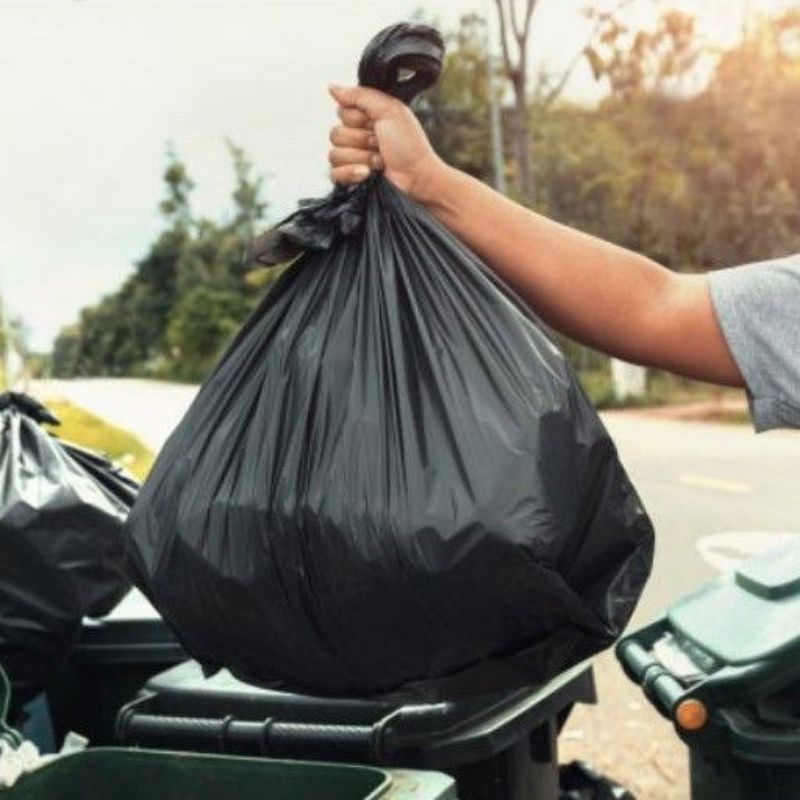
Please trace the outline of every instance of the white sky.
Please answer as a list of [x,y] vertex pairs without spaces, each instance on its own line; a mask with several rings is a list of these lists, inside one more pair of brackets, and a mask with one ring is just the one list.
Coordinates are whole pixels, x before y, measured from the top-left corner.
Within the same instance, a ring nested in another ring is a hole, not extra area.
[[[259,169],[272,175],[267,187],[273,218],[292,210],[298,198],[327,193],[327,132],[335,117],[325,84],[354,82],[356,65],[364,45],[380,27],[408,18],[420,6],[446,29],[455,29],[459,15],[472,11],[491,13],[490,0],[372,0],[368,2],[313,1],[197,0],[0,0],[0,290],[12,313],[22,315],[30,329],[34,348],[46,349],[61,326],[74,320],[79,308],[116,289],[156,233],[165,147],[172,140],[197,184],[195,207],[216,218],[226,211],[231,183],[230,162],[222,139],[227,136],[244,147]],[[534,19],[533,70],[543,61],[556,68],[567,63],[586,41],[587,23],[581,13],[588,0],[541,0]],[[726,39],[737,34],[746,0],[677,0],[674,4],[700,11],[704,29]],[[569,95],[585,101],[599,93],[583,63],[570,84]],[[750,0],[752,8],[768,9],[790,4],[781,0]],[[635,0],[646,16],[652,3]]]

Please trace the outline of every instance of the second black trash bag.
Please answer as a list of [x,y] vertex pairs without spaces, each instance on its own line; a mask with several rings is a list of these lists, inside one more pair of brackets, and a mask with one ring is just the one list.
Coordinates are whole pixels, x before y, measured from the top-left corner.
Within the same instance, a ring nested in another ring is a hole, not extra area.
[[[338,187],[325,199],[305,203],[261,242],[261,261],[272,262],[303,250],[241,330],[162,451],[129,519],[131,568],[136,580],[195,657],[209,667],[225,666],[243,680],[326,694],[378,693],[413,684],[428,697],[451,697],[540,682],[613,642],[627,622],[650,571],[653,528],[596,412],[584,395],[568,363],[533,315],[466,246],[380,174],[355,187]],[[438,34],[422,26],[400,25],[379,34],[361,61],[360,80],[392,92],[398,67],[411,63],[418,85],[431,84],[443,52]]]
[[36,400],[21,393],[0,393],[0,663],[11,676],[14,701],[22,703],[37,693],[68,653],[84,616],[99,617],[109,612],[131,587],[124,568],[123,523],[139,489],[134,479],[100,455],[58,439],[40,427],[42,423],[58,424],[58,420]]

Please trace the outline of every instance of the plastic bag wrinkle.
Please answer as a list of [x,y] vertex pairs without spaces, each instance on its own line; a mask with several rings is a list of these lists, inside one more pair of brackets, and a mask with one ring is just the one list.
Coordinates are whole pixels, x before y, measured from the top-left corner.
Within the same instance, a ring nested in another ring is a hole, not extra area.
[[[231,344],[162,451],[128,521],[131,573],[195,657],[212,668],[224,665],[243,680],[329,695],[375,694],[404,688],[434,700],[536,684],[609,645],[625,626],[650,570],[653,528],[628,480],[611,440],[571,369],[535,315],[472,251],[377,172],[356,187],[335,187],[327,197],[303,205],[256,244],[258,263],[269,263],[291,251],[294,258]],[[395,26],[367,51],[392,66],[377,72],[394,81],[409,58],[428,81],[435,41],[416,26]],[[426,39],[415,52],[415,36]]]
[[41,429],[40,423],[57,424],[55,417],[35,399],[16,393],[0,394],[0,545],[4,554],[0,562],[0,659],[11,676],[15,701],[20,705],[39,692],[70,651],[84,616],[101,616],[109,612],[129,590],[131,584],[125,572],[122,527],[138,488],[133,478],[99,454],[65,442]]

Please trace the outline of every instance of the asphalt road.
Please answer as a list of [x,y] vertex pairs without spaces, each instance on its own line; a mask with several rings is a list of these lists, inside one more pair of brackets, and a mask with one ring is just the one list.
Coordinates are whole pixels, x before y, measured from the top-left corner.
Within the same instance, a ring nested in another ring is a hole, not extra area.
[[[637,627],[655,617],[673,601],[751,553],[762,550],[788,535],[800,535],[800,502],[797,483],[800,472],[800,433],[781,432],[755,436],[748,427],[667,420],[632,412],[615,412],[604,416],[628,470],[657,528],[657,551],[653,574],[632,624]],[[639,800],[682,800],[688,796],[685,752],[667,723],[657,716],[607,653],[596,660],[596,672],[601,703],[597,706],[577,708],[562,739],[563,757],[588,759],[632,789]],[[99,379],[37,384],[32,390],[42,398],[62,396],[133,432],[154,449],[159,448],[190,403],[196,391],[193,387],[144,381]]]
[[[660,419],[638,413],[620,412],[603,415],[625,464],[656,525],[658,545],[654,572],[637,614],[637,621],[653,616],[669,602],[715,574],[716,568],[729,565],[745,552],[772,544],[776,533],[800,531],[800,505],[797,481],[800,470],[800,434],[784,432],[756,436],[745,426],[721,425]],[[151,448],[158,451],[197,393],[196,386],[130,379],[91,379],[35,383],[31,391],[43,398],[61,396],[138,435]]]
[[[788,432],[754,435],[748,427],[669,420],[631,412],[617,412],[603,415],[624,462],[657,528],[657,553],[653,575],[638,610],[634,623],[653,617],[669,603],[748,553],[773,544],[781,533],[800,532],[800,505],[797,481],[800,470],[800,434]],[[157,452],[189,406],[198,388],[189,385],[131,379],[88,379],[34,383],[31,391],[43,398],[61,396],[136,434],[145,443]]]
[[619,448],[623,461],[654,521],[657,533],[657,551],[653,574],[636,616],[639,621],[654,615],[674,599],[718,573],[718,569],[734,565],[742,557],[775,544],[783,533],[800,533],[800,502],[797,497],[797,482],[800,471],[800,435],[792,431],[755,435],[749,427],[665,420],[632,413],[605,414],[605,420]]

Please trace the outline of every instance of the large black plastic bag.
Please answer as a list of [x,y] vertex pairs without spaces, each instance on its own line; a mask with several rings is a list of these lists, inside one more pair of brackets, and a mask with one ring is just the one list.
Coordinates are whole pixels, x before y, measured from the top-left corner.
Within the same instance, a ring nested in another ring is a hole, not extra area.
[[[470,250],[379,174],[366,182],[305,204],[260,242],[260,261],[271,264],[305,249],[246,323],[161,453],[129,519],[132,571],[137,581],[195,657],[208,666],[226,666],[242,679],[328,694],[378,693],[412,683],[428,696],[453,696],[539,682],[614,641],[630,616],[651,567],[653,529],[605,431],[566,361],[533,316]],[[379,35],[360,67],[361,82],[392,90],[395,70],[385,66],[398,51],[415,60],[417,85],[430,84],[442,59],[441,39],[423,26],[399,26]]]
[[132,478],[99,455],[62,441],[43,430],[39,423],[58,424],[52,414],[32,398],[16,393],[0,394],[0,662],[11,677],[15,702],[22,703],[43,688],[49,676],[68,653],[84,616],[99,617],[109,612],[131,587],[125,572],[122,527],[139,488]]

